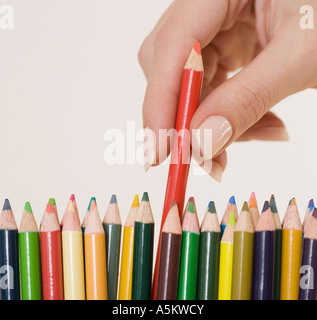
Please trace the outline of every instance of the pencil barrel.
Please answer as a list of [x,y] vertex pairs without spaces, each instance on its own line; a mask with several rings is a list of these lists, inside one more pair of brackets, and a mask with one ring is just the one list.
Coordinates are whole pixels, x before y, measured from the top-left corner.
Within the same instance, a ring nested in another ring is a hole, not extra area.
[[198,286],[197,295],[197,300],[218,300],[219,269],[220,242],[220,232],[203,232],[200,234],[199,257]]
[[296,230],[290,230],[284,229],[282,233],[282,254],[281,277],[281,285],[280,300],[298,300],[299,286],[300,267],[301,261],[301,253],[302,231]]
[[275,235],[275,231],[262,231],[260,232],[255,232],[254,239],[253,271],[252,292],[252,300],[273,300],[273,288],[274,266]]
[[84,270],[83,247],[82,232],[68,231],[66,232],[62,232],[62,240],[63,262],[63,268],[64,290],[64,296],[65,300],[85,300],[85,285]]
[[299,285],[299,300],[316,300],[317,296],[317,278],[316,274],[317,266],[317,240],[312,239],[304,238],[303,243],[303,250],[300,274],[302,275]]
[[276,230],[275,239],[275,243],[274,270],[273,291],[273,300],[279,300],[280,298],[280,288],[281,276],[281,272],[282,244],[282,229],[278,229]]
[[106,254],[105,233],[101,234],[85,234],[84,238],[85,240],[85,260],[86,282],[86,300],[107,300],[107,273],[106,258]]
[[108,300],[116,300],[117,296],[118,276],[119,263],[119,259],[121,239],[121,225],[117,224],[103,224],[105,232],[106,238],[106,248],[107,270],[108,297]]
[[254,233],[244,232],[239,231],[234,233],[234,247],[233,252],[232,283],[231,300],[251,300],[252,288],[252,282],[253,260],[254,237]]
[[64,300],[63,289],[62,251],[60,230],[49,232],[40,232],[41,256],[42,278],[42,286],[43,300]]
[[178,286],[179,270],[180,258],[182,239],[182,234],[177,234],[167,233],[163,232],[161,242],[161,250],[158,279],[157,300],[177,300]]
[[125,226],[123,235],[122,254],[121,263],[120,276],[119,289],[118,300],[131,300],[132,294],[132,279],[133,261],[134,239],[134,227]]
[[233,252],[233,243],[223,242],[221,242],[220,247],[220,252],[219,275],[219,283],[218,296],[218,300],[231,300],[232,277]]
[[0,232],[0,263],[1,277],[0,296],[0,300],[20,300],[20,292],[19,269],[18,234],[18,230],[11,230],[1,229]]
[[133,267],[132,290],[132,300],[149,300],[151,296],[152,269],[153,257],[154,223],[147,223],[135,222],[134,246],[133,261]]
[[198,270],[199,248],[200,236],[195,233],[183,231],[182,236],[182,244],[181,257],[180,268],[179,279],[178,300],[195,300],[197,296],[197,284]]
[[41,270],[40,245],[40,240],[38,232],[20,232],[19,235],[19,245],[21,284],[21,300],[41,300],[42,298]]

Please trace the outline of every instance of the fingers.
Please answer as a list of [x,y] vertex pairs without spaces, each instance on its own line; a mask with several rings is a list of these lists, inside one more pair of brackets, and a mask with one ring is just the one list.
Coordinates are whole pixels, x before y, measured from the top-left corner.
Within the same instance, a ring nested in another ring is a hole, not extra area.
[[[157,134],[160,129],[169,129],[174,127],[175,123],[180,85],[184,66],[190,52],[196,40],[200,42],[202,47],[206,46],[218,31],[222,24],[227,12],[228,1],[220,1],[200,0],[199,4],[190,0],[178,0],[174,4],[163,25],[156,33],[155,38],[151,40],[153,55],[150,67],[145,62],[146,73],[148,76],[148,83],[145,95],[143,107],[143,117],[144,127],[150,128]],[[160,156],[160,148],[156,145],[157,162],[164,161],[164,157]],[[148,54],[151,49],[146,49],[146,45],[143,45],[141,56]],[[162,151],[165,155],[166,150]]]
[[[289,95],[307,87],[308,81],[302,69],[306,64],[301,54],[289,55],[289,37],[279,37],[272,40],[268,46],[245,68],[232,78],[226,81],[215,89],[201,104],[193,118],[191,124],[191,129],[200,129],[203,133],[205,129],[212,129],[212,137],[203,139],[208,142],[201,145],[200,141],[201,133],[192,136],[199,147],[205,160],[211,159],[225,148],[229,144],[237,139],[260,119],[274,105],[281,100]],[[284,60],[288,56],[287,62]]]

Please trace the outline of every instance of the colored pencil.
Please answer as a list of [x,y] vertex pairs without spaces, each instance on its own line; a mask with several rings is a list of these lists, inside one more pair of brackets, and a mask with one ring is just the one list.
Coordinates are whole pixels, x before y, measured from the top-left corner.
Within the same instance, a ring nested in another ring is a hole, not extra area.
[[281,287],[280,300],[297,300],[299,291],[299,281],[301,258],[302,230],[302,226],[299,215],[295,199],[292,199],[292,201],[286,212],[283,226],[282,237],[282,254],[281,277]]
[[197,292],[198,269],[199,249],[200,235],[197,214],[195,210],[193,202],[191,201],[186,212],[184,216],[182,228],[182,240],[181,259],[180,264],[179,279],[178,300],[195,300]]
[[[77,215],[79,222],[80,220],[77,204],[76,201],[75,196],[73,193],[70,197],[70,201],[72,201],[74,212]],[[64,215],[63,215],[60,223],[61,229],[62,230],[63,228],[65,216],[67,216],[66,214],[68,207],[67,205],[66,211],[65,209]]]
[[154,222],[151,208],[148,196],[146,192],[143,195],[140,207],[137,215],[135,221],[134,248],[133,257],[133,267],[132,290],[132,300],[149,300],[151,296],[152,269],[153,263],[153,252],[154,230]]
[[43,300],[64,300],[63,289],[63,278],[62,255],[61,237],[60,226],[57,219],[55,211],[51,203],[48,203],[41,222],[40,233],[41,255],[42,281],[42,286]]
[[108,296],[107,289],[107,276],[106,253],[106,245],[105,234],[95,200],[92,200],[89,213],[86,220],[86,224],[84,236],[85,263],[86,281],[86,300],[107,300]]
[[95,197],[91,197],[88,207],[85,214],[82,222],[81,227],[83,234],[85,233],[85,229],[87,224],[87,218],[89,215],[92,202],[94,201],[97,206],[96,198]]
[[269,202],[265,201],[263,209],[255,230],[254,239],[253,273],[252,290],[252,300],[273,300],[273,289],[274,267],[275,232],[275,225]]
[[107,269],[108,291],[108,300],[116,300],[117,298],[118,274],[120,253],[121,237],[121,225],[122,225],[116,196],[112,195],[110,202],[103,220],[103,226],[105,231],[106,239],[106,249]]
[[171,208],[169,213],[165,221],[162,231],[162,237],[160,255],[160,262],[158,279],[157,300],[176,300],[178,292],[178,285],[179,271],[180,259],[182,236],[182,229],[177,205],[176,201],[174,201]]
[[299,289],[299,300],[316,300],[317,294],[317,278],[315,274],[315,270],[317,270],[317,209],[314,207],[313,213],[311,217],[308,222],[304,237],[303,244],[302,256],[301,265],[301,274],[303,274],[303,278],[300,280]]
[[315,200],[311,199],[308,204],[308,206],[306,210],[303,222],[303,229],[304,233],[307,225],[308,220],[309,220],[313,213],[314,205],[314,201]]
[[255,194],[256,193],[252,192],[250,197],[248,205],[249,205],[249,210],[251,217],[254,229],[255,228],[256,228],[258,221],[260,217],[259,211]]
[[84,269],[83,246],[83,241],[82,232],[78,215],[74,204],[73,197],[71,197],[63,217],[62,240],[63,265],[64,293],[65,300],[85,300],[85,284]]
[[60,224],[58,214],[57,208],[56,201],[54,198],[50,198],[48,202],[50,204],[51,204],[54,210],[54,212],[56,216],[56,218],[60,226]]
[[19,231],[19,245],[21,290],[21,300],[42,300],[41,268],[40,245],[39,231],[29,202],[26,202],[21,221]]
[[273,291],[273,300],[280,300],[280,289],[281,273],[282,241],[282,228],[280,219],[276,204],[275,198],[272,194],[270,201],[270,205],[275,225],[275,248],[274,253],[275,251],[274,260],[274,270]]
[[233,253],[234,229],[236,222],[234,212],[231,213],[221,240],[220,249],[220,255],[219,278],[219,283],[218,300],[231,300],[232,278]]
[[135,228],[134,226],[136,217],[138,212],[139,204],[139,200],[138,195],[135,195],[131,208],[125,223],[123,234],[123,239],[121,260],[120,275],[119,289],[118,300],[131,300],[132,292],[132,278],[133,260],[134,238],[134,232]]
[[247,202],[245,202],[242,209],[235,227],[234,236],[233,259],[232,285],[231,298],[233,300],[250,300],[252,292],[252,280],[253,258],[254,236],[254,229],[252,219],[249,210]]
[[200,237],[199,269],[198,270],[198,279],[197,300],[218,300],[219,269],[220,247],[220,238],[221,232],[217,214],[214,201],[210,201],[209,205],[201,226]]
[[180,216],[183,211],[184,201],[191,157],[190,147],[186,133],[188,132],[192,118],[198,107],[201,93],[203,74],[203,65],[200,44],[196,41],[183,70],[182,83],[181,83],[175,129],[179,135],[174,141],[171,153],[171,160],[168,177],[160,231],[153,282],[153,299],[156,300],[158,273],[160,250],[161,232],[167,215],[174,200],[176,200],[179,210]]
[[227,222],[230,216],[231,212],[234,212],[235,217],[235,221],[237,221],[238,217],[238,213],[237,208],[236,201],[234,196],[231,196],[229,200],[224,214],[220,224],[221,230],[221,237],[222,237],[227,224]]
[[1,277],[0,296],[0,300],[20,300],[20,292],[19,269],[19,259],[18,236],[18,232],[17,227],[13,213],[8,199],[6,199],[0,216],[0,259]]

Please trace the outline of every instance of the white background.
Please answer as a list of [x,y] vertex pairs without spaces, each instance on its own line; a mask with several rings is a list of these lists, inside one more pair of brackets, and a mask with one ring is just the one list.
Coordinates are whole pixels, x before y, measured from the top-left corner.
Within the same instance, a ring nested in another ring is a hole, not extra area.
[[[127,120],[136,120],[137,130],[142,128],[141,110],[146,82],[137,60],[139,46],[170,2],[166,0],[69,1],[9,0],[15,11],[15,29],[11,31],[0,31],[0,202],[9,197],[19,226],[25,200],[30,201],[38,223],[39,223],[49,197],[56,197],[60,218],[64,211],[71,193],[75,193],[82,218],[91,196],[96,196],[100,213],[103,217],[112,193],[117,193],[122,219],[124,223],[135,193],[149,192],[153,212],[158,230],[163,204],[168,169],[167,165],[152,169],[145,175],[142,165],[106,165],[102,154],[109,143],[104,142],[104,134],[110,127],[125,129]],[[216,183],[209,176],[194,176],[191,169],[186,197],[195,196],[200,220],[201,220],[209,200],[215,200],[220,220],[230,195],[235,195],[240,209],[243,201],[248,199],[252,191],[256,191],[259,207],[274,192],[281,216],[283,216],[289,199],[295,195],[302,218],[309,199],[316,196],[317,191],[316,114],[317,91],[310,90],[288,98],[273,109],[284,119],[290,134],[290,141],[286,143],[253,142],[232,145],[228,150],[229,162],[221,184]],[[10,3],[1,0],[0,5]]]

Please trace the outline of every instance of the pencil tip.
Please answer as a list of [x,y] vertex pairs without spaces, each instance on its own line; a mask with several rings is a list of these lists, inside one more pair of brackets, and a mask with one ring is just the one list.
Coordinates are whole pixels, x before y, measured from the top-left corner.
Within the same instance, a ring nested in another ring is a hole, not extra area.
[[195,213],[195,210],[193,201],[190,201],[188,207],[188,211],[192,213]]
[[246,211],[249,212],[249,207],[247,202],[245,201],[242,208],[242,211]]
[[270,201],[270,205],[272,213],[277,213],[277,208],[275,199],[274,195],[272,195]]
[[142,201],[148,202],[149,200],[148,192],[144,192],[142,198],[141,202]]
[[135,207],[139,207],[139,198],[137,193],[135,196],[131,207],[134,208]]
[[262,211],[262,213],[267,211],[269,209],[270,205],[268,201],[265,201]]
[[11,210],[11,206],[9,200],[7,199],[6,198],[3,206],[3,210]]
[[92,202],[94,201],[96,205],[96,198],[95,197],[91,197],[87,210],[89,213],[90,211]]
[[195,50],[197,54],[201,55],[201,47],[199,42],[197,40],[194,45],[194,50]]
[[32,213],[33,213],[32,210],[30,203],[31,202],[26,202],[24,208],[27,212]]
[[312,198],[309,202],[308,206],[310,209],[313,205],[314,207],[314,201]]
[[90,205],[90,209],[89,212],[91,212],[95,209],[97,205],[95,199],[96,198],[93,198]]
[[75,201],[75,195],[73,193],[70,198],[70,201]]
[[115,194],[113,194],[110,201],[110,204],[114,204],[117,203],[117,199]]
[[46,212],[49,213],[54,213],[54,209],[52,204],[50,203],[48,203],[46,207]]
[[235,196],[231,196],[229,200],[229,203],[233,205],[236,205]]
[[50,198],[48,202],[50,204],[53,206],[57,205],[56,204],[56,202],[54,198]]
[[290,204],[290,206],[296,206],[296,202],[295,198],[292,198]]
[[256,199],[255,192],[252,192],[249,200],[249,207],[251,208],[255,208],[257,207],[257,203]]
[[236,223],[234,212],[232,211],[229,216],[229,218],[227,224],[231,226],[234,226]]
[[214,201],[210,201],[208,208],[208,212],[210,213],[214,213],[212,214],[216,213],[215,201],[214,203]]

